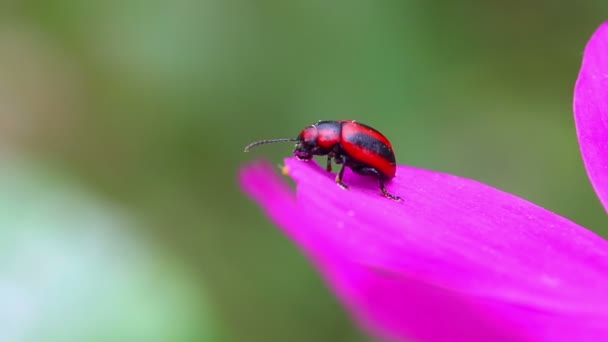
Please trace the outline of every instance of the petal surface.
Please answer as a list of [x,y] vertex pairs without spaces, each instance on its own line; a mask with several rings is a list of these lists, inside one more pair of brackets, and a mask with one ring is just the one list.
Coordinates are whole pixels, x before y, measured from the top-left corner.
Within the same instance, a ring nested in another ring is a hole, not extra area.
[[574,98],[574,114],[578,139],[583,159],[588,175],[596,193],[604,207],[608,212],[608,22],[601,25],[592,36],[586,46],[580,71],[575,85]]
[[608,243],[596,234],[564,218],[525,200],[470,179],[412,167],[398,166],[396,178],[388,184],[388,190],[404,199],[398,203],[380,196],[377,184],[373,179],[357,175],[347,170],[343,181],[351,187],[347,192],[334,184],[334,176],[313,162],[307,163],[289,157],[284,163],[297,186],[295,196],[267,164],[258,162],[243,168],[240,177],[243,188],[302,249],[323,274],[329,285],[361,324],[374,334],[392,340],[447,341],[513,340],[590,341],[606,338],[608,332]]

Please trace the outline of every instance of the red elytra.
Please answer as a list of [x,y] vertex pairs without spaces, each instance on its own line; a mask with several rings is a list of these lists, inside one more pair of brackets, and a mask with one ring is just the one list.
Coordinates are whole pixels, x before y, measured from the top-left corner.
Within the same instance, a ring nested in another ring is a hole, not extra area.
[[401,200],[398,196],[392,195],[386,190],[385,183],[395,177],[396,169],[396,161],[392,147],[388,139],[374,128],[353,120],[339,120],[335,121],[320,121],[304,128],[295,139],[287,138],[255,141],[244,148],[246,153],[254,146],[270,143],[288,141],[296,141],[294,155],[301,160],[310,160],[315,155],[328,156],[326,167],[327,171],[331,171],[332,161],[342,166],[336,177],[336,183],[344,189],[349,188],[342,181],[344,171],[346,167],[351,168],[355,173],[375,177],[378,181],[380,190],[385,197],[395,200]]

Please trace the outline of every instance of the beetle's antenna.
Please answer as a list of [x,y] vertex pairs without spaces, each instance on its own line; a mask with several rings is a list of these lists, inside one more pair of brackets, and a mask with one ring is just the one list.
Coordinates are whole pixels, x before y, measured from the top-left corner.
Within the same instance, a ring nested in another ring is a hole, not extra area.
[[266,144],[278,142],[294,141],[298,140],[294,138],[281,138],[279,139],[274,139],[262,140],[254,142],[250,144],[245,147],[244,152],[249,152],[250,149],[256,146]]

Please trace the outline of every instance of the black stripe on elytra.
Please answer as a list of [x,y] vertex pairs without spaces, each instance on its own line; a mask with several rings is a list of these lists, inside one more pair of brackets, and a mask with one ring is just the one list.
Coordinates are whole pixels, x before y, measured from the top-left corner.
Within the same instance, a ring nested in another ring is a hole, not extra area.
[[354,133],[348,135],[344,137],[348,142],[359,146],[364,149],[369,150],[379,155],[392,163],[395,163],[395,157],[393,151],[385,144],[381,141],[370,135],[363,133]]

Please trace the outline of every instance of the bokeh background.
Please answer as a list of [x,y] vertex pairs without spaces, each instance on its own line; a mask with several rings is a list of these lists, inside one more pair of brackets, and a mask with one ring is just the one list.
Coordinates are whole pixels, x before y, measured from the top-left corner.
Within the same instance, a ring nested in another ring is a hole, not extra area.
[[302,127],[319,119],[354,118],[378,128],[392,140],[399,162],[474,178],[529,199],[608,237],[608,221],[587,180],[578,151],[571,110],[572,91],[585,41],[608,13],[606,0],[564,1],[306,1],[189,0],[5,1],[0,6],[0,341],[367,341],[300,253],[239,190],[236,177],[239,167],[257,157],[277,164],[291,152],[291,144],[267,146],[249,154],[242,153],[243,145],[260,138],[295,137]]

